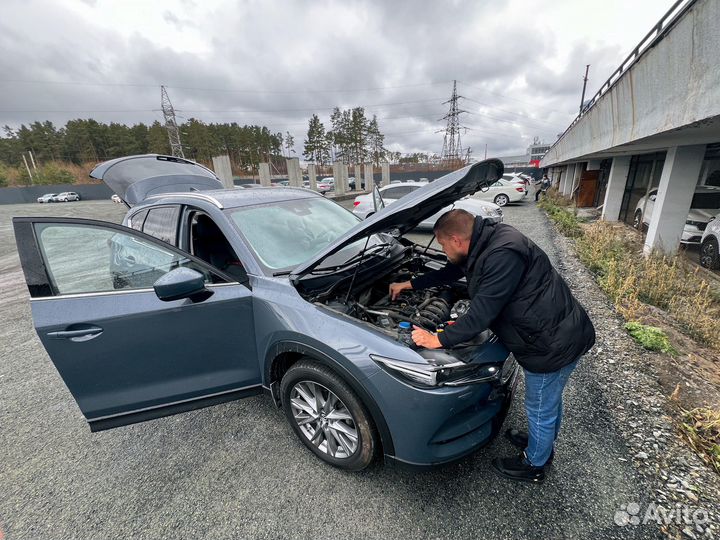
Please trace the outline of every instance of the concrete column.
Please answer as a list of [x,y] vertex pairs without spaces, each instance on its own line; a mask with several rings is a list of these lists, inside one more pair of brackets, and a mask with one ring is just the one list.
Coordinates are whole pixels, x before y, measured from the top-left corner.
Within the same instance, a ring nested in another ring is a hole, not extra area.
[[608,221],[618,221],[623,197],[627,181],[631,159],[631,156],[618,156],[613,158],[607,184],[601,219]]
[[289,185],[292,187],[302,187],[302,177],[299,162],[299,158],[296,157],[292,158],[288,158],[286,159],[288,174]]
[[269,163],[259,163],[259,170],[260,184],[266,187],[270,187],[271,185],[270,167]]
[[356,191],[361,189],[362,175],[362,165],[360,164],[355,164],[354,167],[355,187]]
[[668,149],[661,176],[658,191],[650,221],[644,247],[645,254],[650,254],[654,249],[670,254],[674,253],[678,248],[696,186],[698,181],[705,153],[706,145],[694,145],[675,147]]
[[334,190],[335,195],[343,195],[346,190],[346,181],[345,177],[346,165],[341,162],[334,162],[333,165],[333,172],[335,191]]
[[[386,161],[382,163],[381,173],[382,175],[381,185],[384,187],[390,184],[390,163]],[[375,186],[372,186],[370,189]]]
[[601,160],[591,160],[587,162],[587,166],[586,170],[599,170],[601,165]]
[[364,179],[365,191],[369,191],[373,188],[374,184],[374,168],[372,163],[366,163],[364,166]]
[[310,189],[317,191],[317,181],[316,164],[308,164],[308,173]]
[[218,156],[212,157],[213,169],[216,174],[221,181],[226,189],[230,189],[234,188],[230,159],[228,155]]
[[574,177],[576,167],[575,163],[567,165],[567,166],[561,182],[560,189],[560,193],[565,196],[568,194],[572,181]]
[[578,162],[580,163],[576,163],[575,172],[572,181],[568,187],[568,191],[567,196],[572,197],[576,189],[579,185],[581,175],[584,170],[583,162]]

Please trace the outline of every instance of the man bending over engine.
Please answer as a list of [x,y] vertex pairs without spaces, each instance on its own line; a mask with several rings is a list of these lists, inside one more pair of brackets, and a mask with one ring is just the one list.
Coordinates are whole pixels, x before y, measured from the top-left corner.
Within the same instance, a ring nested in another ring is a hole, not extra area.
[[458,208],[446,213],[434,225],[435,236],[450,261],[445,267],[405,282],[390,284],[390,296],[394,299],[402,290],[429,288],[451,283],[465,276],[471,301],[469,310],[438,335],[416,327],[411,336],[417,345],[427,348],[449,348],[469,340],[489,327],[501,339],[523,368],[526,382],[525,407],[528,419],[528,433],[507,429],[506,434],[511,443],[524,450],[520,456],[494,460],[493,467],[502,476],[515,480],[543,482],[545,468],[554,458],[554,442],[560,430],[562,411],[562,394],[568,379],[580,359],[595,343],[595,331],[587,313],[574,297],[543,251],[524,235],[509,225],[491,223]]

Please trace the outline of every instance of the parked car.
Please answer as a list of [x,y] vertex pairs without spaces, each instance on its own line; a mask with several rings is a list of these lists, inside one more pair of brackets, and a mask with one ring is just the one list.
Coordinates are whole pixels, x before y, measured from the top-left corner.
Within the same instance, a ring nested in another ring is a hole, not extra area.
[[[462,208],[474,214],[495,222],[501,222],[503,218],[502,210],[495,204],[475,199],[468,196],[453,203],[455,208]],[[393,184],[377,189],[385,206],[389,205],[406,196],[426,186],[428,183],[416,182],[405,182],[400,185]],[[362,219],[366,219],[376,212],[374,193],[356,196],[354,202],[353,213]],[[417,228],[432,228],[439,217],[453,206],[448,205],[419,223]]]
[[111,201],[115,203],[122,203],[122,200],[117,194],[113,194],[111,197]]
[[490,201],[501,207],[505,206],[509,203],[521,201],[527,194],[527,190],[524,185],[516,181],[512,181],[504,179],[499,179],[491,185],[486,188],[482,189],[473,195],[474,199]]
[[317,190],[322,194],[324,194],[334,189],[334,186],[330,184],[323,181],[321,181],[317,183]]
[[[700,244],[707,225],[720,210],[720,187],[708,186],[697,186],[694,194],[681,238],[681,244]],[[646,197],[642,196],[636,205],[634,216],[633,225],[638,231],[649,225],[658,191],[658,188],[653,188]]]
[[714,270],[720,269],[720,252],[719,248],[720,242],[720,228],[719,213],[712,218],[707,225],[701,239],[700,252],[700,263],[703,267]]
[[54,198],[58,195],[54,193],[47,193],[37,198],[37,202],[40,203],[48,203],[55,202]]
[[419,189],[363,221],[344,208],[314,192],[290,188],[226,190],[212,171],[194,162],[168,156],[146,155],[115,159],[98,165],[90,175],[103,181],[131,206],[122,224],[85,219],[52,217],[20,217],[13,220],[17,245],[31,297],[34,324],[40,340],[94,432],[263,393],[280,408],[304,445],[324,462],[348,470],[364,469],[377,457],[416,466],[433,465],[458,459],[486,444],[500,429],[516,388],[517,362],[489,330],[458,349],[417,349],[404,342],[399,322],[413,322],[432,331],[468,303],[464,279],[441,290],[404,291],[399,301],[388,300],[388,283],[447,264],[444,253],[415,244],[403,235],[441,209],[499,177],[503,163],[492,159],[463,168]]
[[80,197],[77,193],[73,192],[62,192],[53,197],[53,202],[62,202],[79,201]]

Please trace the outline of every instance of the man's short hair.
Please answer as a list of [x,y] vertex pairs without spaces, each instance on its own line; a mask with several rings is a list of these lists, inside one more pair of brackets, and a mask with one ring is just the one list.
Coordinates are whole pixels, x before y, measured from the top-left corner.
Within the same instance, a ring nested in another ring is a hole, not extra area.
[[433,228],[436,238],[441,236],[446,237],[454,235],[464,240],[469,240],[472,236],[475,218],[473,214],[463,209],[453,209],[442,215],[436,222]]

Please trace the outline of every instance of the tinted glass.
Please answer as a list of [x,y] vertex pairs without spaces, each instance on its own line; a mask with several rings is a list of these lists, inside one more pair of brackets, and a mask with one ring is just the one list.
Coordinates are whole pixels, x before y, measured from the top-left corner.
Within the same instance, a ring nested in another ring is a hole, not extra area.
[[692,199],[691,208],[706,209],[720,209],[720,193],[696,193]]
[[320,197],[278,202],[270,204],[229,210],[228,213],[263,265],[273,270],[293,267],[311,258],[347,231],[358,224],[359,218],[337,204]]
[[138,212],[129,218],[128,222],[128,226],[136,230],[142,230],[143,225],[148,212],[148,209]]
[[408,194],[412,191],[412,188],[408,186],[403,186],[401,187],[393,187],[386,190],[382,193],[384,199],[398,199]]
[[70,224],[36,224],[36,231],[40,249],[47,266],[53,288],[59,294],[93,293],[117,290],[126,290],[150,288],[157,279],[177,267],[188,267],[199,271],[210,281],[216,278],[192,261],[159,244],[134,236],[130,230],[126,233],[104,227]]
[[153,208],[149,210],[143,224],[143,232],[170,244],[175,245],[177,238],[177,231],[179,211],[179,207],[175,206]]

